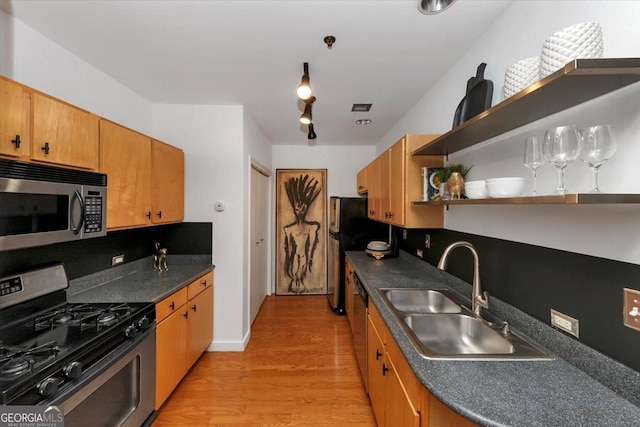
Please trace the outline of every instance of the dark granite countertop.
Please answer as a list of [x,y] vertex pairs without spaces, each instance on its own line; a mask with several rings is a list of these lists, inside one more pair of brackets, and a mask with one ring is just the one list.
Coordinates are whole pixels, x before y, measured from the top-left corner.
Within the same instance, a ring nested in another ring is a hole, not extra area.
[[67,300],[74,303],[125,302],[133,303],[140,302],[151,302],[156,303],[215,268],[211,263],[211,256],[197,256],[175,255],[168,257],[169,270],[160,272],[153,269],[153,261],[152,257],[119,266],[94,274],[70,281],[69,288],[67,292]]
[[346,252],[359,278],[369,293],[369,303],[376,306],[420,382],[437,398],[460,414],[481,425],[490,426],[600,426],[640,426],[640,373],[615,361],[495,298],[490,299],[491,311],[511,324],[512,328],[531,339],[556,357],[552,360],[530,361],[473,361],[424,359],[414,348],[405,332],[375,290],[381,287],[403,287],[450,288],[469,301],[471,293],[470,285],[409,254],[401,252],[398,258],[375,260],[364,253],[365,252]]

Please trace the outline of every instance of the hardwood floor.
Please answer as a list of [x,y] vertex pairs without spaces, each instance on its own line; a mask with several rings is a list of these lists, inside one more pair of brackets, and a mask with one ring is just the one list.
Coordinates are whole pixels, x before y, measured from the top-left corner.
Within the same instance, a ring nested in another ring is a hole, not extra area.
[[252,327],[251,340],[244,352],[210,352],[203,355],[159,411],[154,427],[181,426],[256,426],[260,425],[287,426],[376,426],[375,420],[360,375],[352,344],[352,337],[346,316],[338,316],[331,313],[325,296],[269,296],[265,301]]

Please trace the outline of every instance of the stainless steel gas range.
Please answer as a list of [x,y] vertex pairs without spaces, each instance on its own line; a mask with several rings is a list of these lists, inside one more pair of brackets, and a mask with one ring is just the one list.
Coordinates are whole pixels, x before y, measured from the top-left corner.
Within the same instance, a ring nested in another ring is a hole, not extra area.
[[152,419],[155,405],[155,308],[153,303],[111,304],[90,304],[68,303],[66,299],[67,277],[63,266],[59,264],[0,279],[0,404],[5,405],[54,405],[64,412],[64,426],[141,426]]

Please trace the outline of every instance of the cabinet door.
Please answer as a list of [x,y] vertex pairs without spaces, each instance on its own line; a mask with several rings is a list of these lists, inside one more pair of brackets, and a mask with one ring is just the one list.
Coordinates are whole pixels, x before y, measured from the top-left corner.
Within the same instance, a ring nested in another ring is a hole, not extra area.
[[151,139],[143,135],[108,121],[100,120],[100,171],[108,175],[107,200],[107,229],[147,225],[151,224]]
[[34,92],[31,97],[33,133],[32,159],[45,162],[94,170],[98,170],[98,116],[72,106]]
[[381,172],[381,157],[377,157],[368,167],[369,171],[368,173],[369,191],[368,198],[369,218],[376,220],[380,220],[384,216],[381,211],[382,207],[381,198],[382,181]]
[[367,173],[368,169],[367,166],[357,173],[357,193],[360,194],[366,194],[368,191]]
[[182,305],[172,314],[167,317],[157,325],[156,336],[156,409],[159,409],[164,402],[181,380],[187,371],[187,366],[188,356],[186,343],[188,334],[187,305]]
[[386,425],[392,426],[415,427],[420,427],[420,414],[413,405],[404,387],[397,370],[390,358],[387,358],[386,365],[389,370],[386,373],[386,391],[387,395],[386,402],[386,410],[385,415]]
[[389,222],[390,220],[391,209],[390,200],[390,150],[387,150],[379,156],[380,162],[380,198],[381,202],[380,215],[378,219],[384,222]]
[[0,78],[0,155],[19,156],[23,155],[28,156],[29,145],[28,130],[28,116],[25,118],[25,93],[21,86],[10,81],[6,80]]
[[188,367],[190,368],[211,343],[213,338],[213,287],[209,286],[202,292],[188,302],[189,308],[189,313],[188,322],[189,326],[188,353]]
[[389,221],[396,225],[404,226],[405,212],[405,182],[404,178],[405,170],[405,137],[395,144],[388,150],[389,160],[389,170],[388,174],[389,178]]
[[161,142],[153,140],[152,145],[152,180],[153,184],[152,201],[153,210],[152,217],[153,223],[158,223],[179,222],[184,220],[184,155],[183,151],[177,148]]
[[367,358],[368,388],[370,400],[377,423],[379,427],[385,427],[385,409],[386,403],[385,376],[383,370],[386,369],[384,352],[385,351],[383,343],[370,317],[368,317],[367,330]]

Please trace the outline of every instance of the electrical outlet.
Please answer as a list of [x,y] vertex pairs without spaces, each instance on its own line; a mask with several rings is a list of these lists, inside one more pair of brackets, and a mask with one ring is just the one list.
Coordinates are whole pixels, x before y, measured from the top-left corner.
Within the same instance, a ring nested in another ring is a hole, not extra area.
[[119,264],[124,263],[124,254],[123,254],[116,256],[112,257],[112,266],[118,265]]
[[624,302],[623,307],[623,322],[625,326],[640,331],[640,291],[627,288],[623,288],[623,295]]
[[419,249],[416,250],[416,255],[421,258],[423,258],[423,251]]
[[430,249],[430,236],[429,234],[425,234],[425,247],[426,249]]
[[402,236],[405,241],[407,238],[407,229],[403,229]]
[[551,325],[566,332],[579,338],[579,321],[576,319],[555,310],[551,309]]

